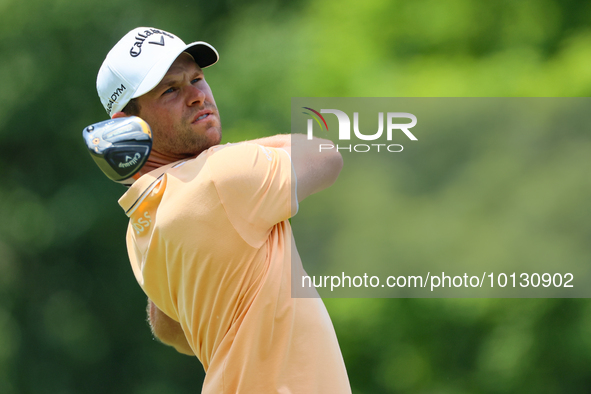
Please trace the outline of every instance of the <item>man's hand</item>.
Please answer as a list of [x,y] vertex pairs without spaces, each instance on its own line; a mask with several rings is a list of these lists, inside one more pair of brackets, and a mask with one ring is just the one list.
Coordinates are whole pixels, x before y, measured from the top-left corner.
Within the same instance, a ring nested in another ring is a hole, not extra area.
[[149,322],[153,335],[163,343],[173,347],[180,353],[193,356],[195,355],[188,342],[180,324],[168,316],[159,309],[156,306],[151,300],[148,300],[148,307],[147,309]]

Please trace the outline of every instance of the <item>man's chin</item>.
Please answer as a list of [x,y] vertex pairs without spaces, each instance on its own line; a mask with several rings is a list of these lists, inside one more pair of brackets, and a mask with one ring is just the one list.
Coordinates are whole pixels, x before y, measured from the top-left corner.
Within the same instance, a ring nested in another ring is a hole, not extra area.
[[222,135],[221,130],[218,129],[216,130],[209,129],[205,135],[200,140],[198,143],[194,144],[194,149],[191,156],[197,156],[202,152],[208,149],[221,143]]
[[206,136],[209,142],[210,140],[211,146],[218,145],[221,143],[222,137],[222,132],[221,127],[217,126],[213,127],[211,127],[207,130],[206,135]]

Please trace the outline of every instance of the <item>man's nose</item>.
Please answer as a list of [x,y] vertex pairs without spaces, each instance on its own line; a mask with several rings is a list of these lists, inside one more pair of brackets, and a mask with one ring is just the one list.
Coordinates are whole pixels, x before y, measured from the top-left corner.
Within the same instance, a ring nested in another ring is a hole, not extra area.
[[205,93],[200,89],[196,86],[192,85],[188,85],[186,89],[186,93],[187,105],[191,106],[191,105],[204,103],[205,98]]

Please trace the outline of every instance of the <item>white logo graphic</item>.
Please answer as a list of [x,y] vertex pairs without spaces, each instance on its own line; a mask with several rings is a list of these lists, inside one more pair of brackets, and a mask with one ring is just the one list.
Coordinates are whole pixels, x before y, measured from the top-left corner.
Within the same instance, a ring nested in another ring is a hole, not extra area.
[[[324,124],[328,132],[328,126],[325,119],[321,114],[334,114],[337,118],[339,127],[338,132],[338,137],[339,141],[351,141],[351,122],[349,117],[345,112],[335,109],[322,109],[318,112],[308,107],[303,107],[314,113],[317,116],[313,119],[307,119],[307,139],[310,140],[313,138],[314,119],[322,129]],[[395,131],[401,131],[408,138],[412,141],[417,141],[416,137],[409,129],[413,128],[417,123],[417,117],[411,113],[401,112],[388,112],[386,118],[386,140],[391,142]],[[365,141],[374,141],[380,138],[384,133],[384,112],[378,112],[378,130],[372,134],[365,134],[360,131],[359,126],[359,112],[353,112],[353,129],[354,135],[357,139]],[[336,150],[345,150],[359,152],[369,152],[374,146],[379,153],[381,146],[390,152],[402,152],[403,146],[399,144],[392,144],[388,145],[384,144],[358,144],[356,145],[340,146],[336,144]],[[320,144],[319,151],[326,150],[335,149],[335,145],[329,144]],[[395,119],[399,120],[404,118],[411,121],[407,123],[395,123]],[[305,112],[303,113],[313,116],[312,114]]]
[[147,210],[145,213],[144,211],[143,218],[141,215],[138,219],[137,222],[132,222],[132,225],[137,234],[139,234],[144,231],[147,227],[149,227],[152,222],[151,220],[151,216],[149,214]]

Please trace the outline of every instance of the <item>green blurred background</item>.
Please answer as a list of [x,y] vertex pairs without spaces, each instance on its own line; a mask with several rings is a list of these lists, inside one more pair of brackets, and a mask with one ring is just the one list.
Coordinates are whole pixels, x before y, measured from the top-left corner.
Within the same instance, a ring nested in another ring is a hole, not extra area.
[[[500,96],[589,96],[591,91],[591,4],[581,0],[499,1],[454,0],[380,1],[190,1],[0,0],[0,172],[3,177],[0,194],[0,393],[125,393],[138,394],[199,393],[204,372],[196,359],[180,355],[152,339],[145,321],[145,299],[129,268],[124,241],[126,218],[116,201],[125,190],[103,176],[85,151],[80,132],[87,125],[107,118],[95,92],[95,76],[108,50],[126,32],[137,26],[152,26],[171,31],[187,41],[206,40],[221,52],[220,63],[205,71],[222,116],[225,143],[290,131],[290,97],[377,96]],[[585,393],[591,390],[591,303],[585,299],[327,299],[326,303],[333,319],[355,393]],[[579,248],[591,234],[589,221],[576,222]],[[531,191],[532,202],[540,197]],[[572,223],[563,223],[570,232]]]

